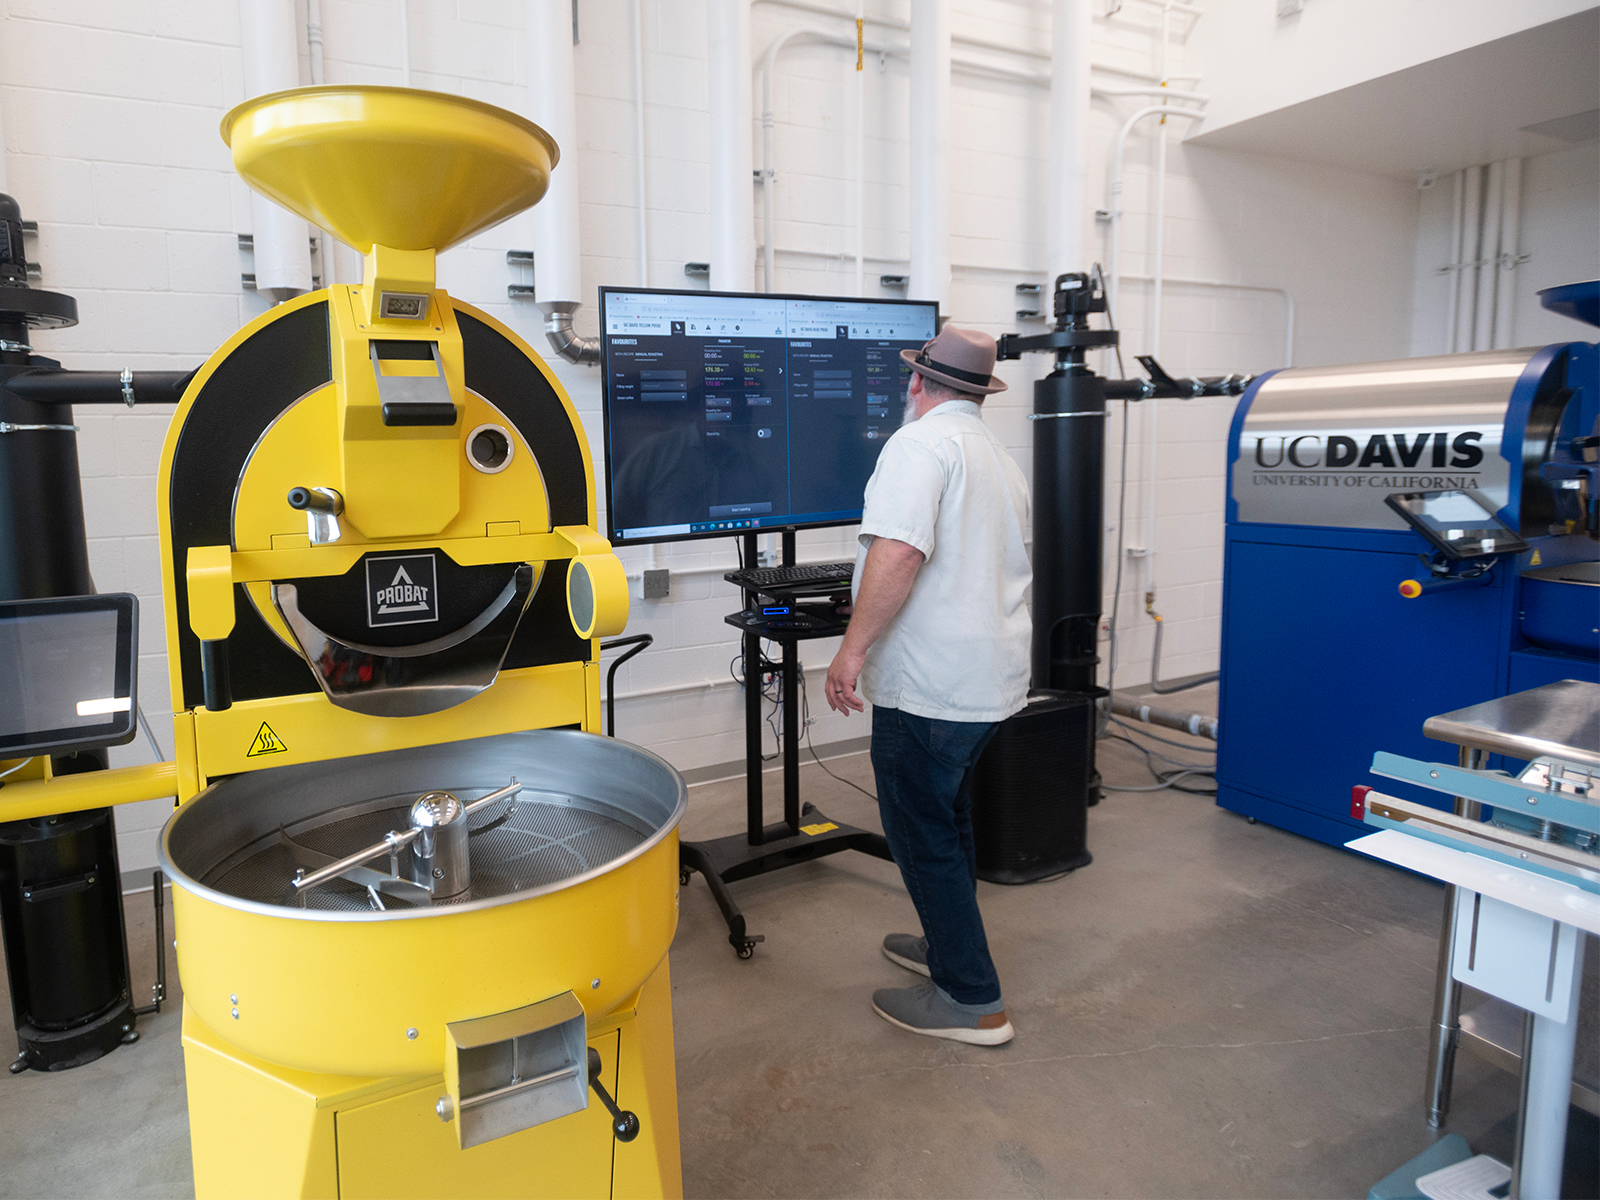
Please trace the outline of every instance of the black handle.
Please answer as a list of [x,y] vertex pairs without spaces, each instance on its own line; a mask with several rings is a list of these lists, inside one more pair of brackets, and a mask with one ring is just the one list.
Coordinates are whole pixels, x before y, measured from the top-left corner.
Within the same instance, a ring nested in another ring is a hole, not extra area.
[[291,508],[302,511],[307,510],[328,513],[337,513],[339,507],[333,498],[315,489],[301,486],[290,489],[286,499]]
[[63,896],[83,892],[94,886],[97,881],[96,872],[90,872],[78,877],[41,886],[35,885],[25,886],[20,894],[25,902],[43,902],[59,898]]
[[622,655],[611,664],[607,676],[607,724],[609,736],[615,737],[615,697],[614,680],[617,669],[627,661],[653,644],[653,636],[649,634],[639,634],[616,639],[601,643],[601,652],[623,646],[633,646],[628,652]]
[[614,1100],[599,1080],[602,1066],[601,1056],[598,1051],[590,1046],[587,1056],[589,1083],[611,1115],[613,1134],[618,1141],[626,1143],[635,1139],[640,1131],[640,1122],[633,1112],[619,1109]]
[[231,685],[227,641],[222,640],[202,640],[200,647],[203,689],[205,708],[210,711],[224,711],[231,708]]

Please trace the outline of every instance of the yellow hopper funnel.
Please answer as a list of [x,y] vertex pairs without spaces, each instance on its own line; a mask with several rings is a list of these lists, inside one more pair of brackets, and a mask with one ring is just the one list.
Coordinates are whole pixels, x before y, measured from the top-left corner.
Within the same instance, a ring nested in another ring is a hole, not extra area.
[[376,246],[403,251],[440,251],[540,201],[560,153],[554,140],[540,127],[506,110],[455,95],[382,86],[321,86],[262,95],[233,108],[221,123],[222,138],[231,148],[236,169],[249,186],[368,255]]

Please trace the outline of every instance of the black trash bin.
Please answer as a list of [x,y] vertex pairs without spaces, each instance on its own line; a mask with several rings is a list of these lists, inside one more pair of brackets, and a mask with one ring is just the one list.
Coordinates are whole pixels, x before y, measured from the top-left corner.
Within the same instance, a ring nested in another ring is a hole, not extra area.
[[1034,691],[1027,707],[1001,724],[974,769],[972,784],[974,837],[979,878],[990,882],[1012,885],[1029,883],[1071,872],[1093,861],[1086,847],[1087,811],[1093,766],[1094,705],[1091,697],[1067,691]]

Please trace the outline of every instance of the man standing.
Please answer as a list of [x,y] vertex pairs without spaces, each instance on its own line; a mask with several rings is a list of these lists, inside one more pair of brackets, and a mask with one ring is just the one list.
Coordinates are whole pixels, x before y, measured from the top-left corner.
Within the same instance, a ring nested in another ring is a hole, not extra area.
[[827,674],[826,695],[831,707],[847,715],[864,707],[855,689],[873,704],[871,753],[885,835],[922,924],[924,937],[891,933],[882,946],[890,960],[930,979],[922,985],[874,992],[873,1008],[889,1022],[912,1032],[979,1045],[1001,1045],[1013,1037],[977,903],[970,789],[970,772],[1000,721],[1025,707],[1029,680],[1031,619],[1023,598],[1032,576],[1024,540],[1029,526],[1029,491],[1018,465],[980,418],[983,398],[1007,386],[992,376],[996,342],[982,333],[947,326],[918,352],[901,351],[911,370],[905,425],[885,444],[865,493],[850,626]]

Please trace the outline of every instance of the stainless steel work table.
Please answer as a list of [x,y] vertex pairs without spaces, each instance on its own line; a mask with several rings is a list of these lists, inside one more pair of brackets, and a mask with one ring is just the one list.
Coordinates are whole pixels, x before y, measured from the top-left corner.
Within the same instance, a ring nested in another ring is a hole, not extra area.
[[[1548,756],[1576,766],[1600,769],[1600,684],[1566,680],[1430,718],[1424,725],[1425,736],[1458,745],[1460,767],[1480,770],[1490,753],[1524,761]],[[1430,1125],[1441,1125],[1449,1107],[1455,1053],[1458,1046],[1509,1072],[1520,1075],[1531,1024],[1523,1010],[1488,995],[1468,1013],[1460,1013],[1462,985],[1453,978],[1451,957],[1456,931],[1455,886],[1446,885],[1427,1084],[1427,1113]],[[1594,995],[1587,993],[1580,1007],[1578,1043],[1571,1094],[1572,1103],[1600,1116],[1600,1038],[1596,1031]],[[1457,798],[1456,815],[1478,817],[1478,803]]]

